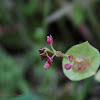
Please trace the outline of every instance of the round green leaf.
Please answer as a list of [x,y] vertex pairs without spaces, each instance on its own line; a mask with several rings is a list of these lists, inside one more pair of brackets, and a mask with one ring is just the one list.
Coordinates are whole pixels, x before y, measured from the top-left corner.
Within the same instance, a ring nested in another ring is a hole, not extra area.
[[99,51],[87,42],[83,42],[85,43],[82,43],[78,45],[76,45],[69,49],[66,53],[68,55],[73,55],[74,58],[79,57],[77,56],[81,57],[90,58],[91,60],[91,61],[90,65],[88,69],[84,71],[79,71],[81,70],[77,71],[73,70],[73,68],[69,69],[71,70],[66,70],[64,67],[65,64],[69,63],[73,65],[73,63],[72,63],[67,59],[65,58],[64,57],[62,62],[63,70],[64,73],[66,77],[67,76],[70,80],[77,81],[88,78],[89,77],[95,74],[99,66],[100,62],[100,56]]

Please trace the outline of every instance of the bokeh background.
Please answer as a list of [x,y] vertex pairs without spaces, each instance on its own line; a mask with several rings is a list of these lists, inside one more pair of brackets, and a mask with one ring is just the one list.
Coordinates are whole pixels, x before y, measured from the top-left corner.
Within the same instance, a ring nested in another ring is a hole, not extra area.
[[100,0],[0,0],[0,100],[100,100],[100,83],[95,80],[94,77],[81,81],[77,82],[70,81],[67,77],[64,76],[62,69],[62,58],[55,58],[51,68],[45,71],[43,68],[45,61],[41,61],[38,50],[43,47],[50,47],[46,40],[47,35],[52,35],[54,39],[54,46],[56,50],[60,50],[65,53],[68,49],[74,45],[85,41],[89,41],[93,46],[100,50],[100,24],[99,26],[100,20]]

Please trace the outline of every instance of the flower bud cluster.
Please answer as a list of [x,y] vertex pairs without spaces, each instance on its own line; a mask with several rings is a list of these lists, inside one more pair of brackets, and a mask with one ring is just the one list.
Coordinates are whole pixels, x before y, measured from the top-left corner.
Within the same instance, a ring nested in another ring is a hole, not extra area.
[[42,62],[47,56],[46,53],[49,55],[49,52],[48,51],[44,54],[45,49],[42,48],[40,49],[39,50]]
[[[42,61],[47,58],[47,60],[43,68],[45,70],[49,69],[50,68],[53,61],[52,57],[49,56],[49,52],[47,51],[45,51],[47,50],[42,48],[40,49],[39,50],[41,58]],[[53,39],[51,35],[49,36],[47,36],[47,42],[52,45],[53,41]]]
[[42,61],[47,58],[47,61],[44,66],[43,69],[47,70],[48,69],[51,67],[51,62],[52,64],[53,60],[49,55],[49,52],[47,50],[45,54],[44,53],[45,49],[42,48],[40,49],[39,50],[41,58]]

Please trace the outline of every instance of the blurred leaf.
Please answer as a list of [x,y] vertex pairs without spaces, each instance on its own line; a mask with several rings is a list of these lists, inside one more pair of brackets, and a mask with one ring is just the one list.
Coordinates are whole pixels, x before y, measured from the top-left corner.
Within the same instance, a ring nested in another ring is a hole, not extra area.
[[20,91],[21,91],[22,95],[24,93],[29,93],[29,89],[27,84],[26,81],[22,81],[26,79],[23,78],[23,67],[19,64],[17,64],[13,57],[12,57],[6,53],[6,52],[0,45],[0,62],[1,60],[0,65],[0,88],[1,88],[0,90],[1,94],[6,94],[4,95],[9,94],[7,95],[13,94],[16,90],[16,89]]
[[16,97],[10,100],[43,100],[43,99],[35,95],[31,94],[25,94],[27,95],[22,95],[18,97]]
[[44,41],[45,36],[45,32],[44,32],[43,28],[37,28],[33,34],[34,41],[35,40],[41,42],[43,39]]
[[21,4],[20,7],[21,10],[24,14],[29,16],[29,15],[33,14],[36,10],[39,0],[29,0],[27,4]]
[[27,45],[28,44],[25,44],[23,40],[21,38],[19,34],[20,33],[15,33],[17,32],[10,34],[12,33],[10,33],[3,36],[2,35],[2,39],[1,39],[3,42],[4,43],[11,48],[17,49],[16,50],[25,48]]
[[77,26],[81,25],[84,21],[85,19],[85,15],[84,11],[82,7],[82,5],[77,5],[73,7],[72,12],[72,19],[73,23]]

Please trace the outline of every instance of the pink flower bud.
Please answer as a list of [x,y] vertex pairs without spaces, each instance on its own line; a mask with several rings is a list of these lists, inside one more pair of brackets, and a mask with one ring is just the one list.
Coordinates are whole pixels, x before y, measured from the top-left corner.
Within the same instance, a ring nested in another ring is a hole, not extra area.
[[71,69],[72,65],[70,64],[66,64],[65,63],[64,68],[67,70]]
[[48,62],[51,64],[53,61],[54,60],[50,57],[47,57]]
[[68,59],[71,63],[73,60],[73,56],[72,55],[68,55]]
[[47,41],[50,45],[51,44],[53,43],[53,39],[51,35],[49,36],[47,36]]
[[42,48],[40,49],[39,50],[40,54],[44,52],[43,48]]
[[43,69],[46,70],[50,68],[51,66],[51,64],[47,61],[44,66]]
[[42,62],[47,56],[43,54],[40,54]]
[[[56,51],[59,53],[63,55],[64,54],[60,51]],[[61,57],[58,55],[56,55],[56,57]]]

